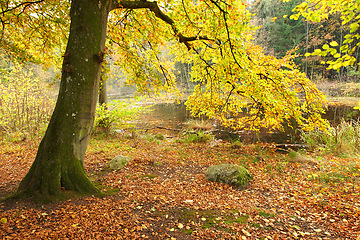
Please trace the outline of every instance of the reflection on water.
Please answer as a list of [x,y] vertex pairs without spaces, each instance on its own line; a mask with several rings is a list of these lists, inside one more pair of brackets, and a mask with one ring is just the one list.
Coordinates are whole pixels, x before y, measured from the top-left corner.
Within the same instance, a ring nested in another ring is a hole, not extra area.
[[[222,127],[214,122],[214,130],[212,131],[215,137],[226,140],[239,138],[241,141],[248,142],[263,142],[286,143],[296,143],[300,141],[300,132],[296,129],[286,126],[284,128],[286,132],[279,132],[269,133],[265,128],[259,132],[249,131],[233,131]],[[184,103],[160,103],[154,105],[152,108],[153,110],[148,120],[157,125],[157,126],[173,128],[177,129],[183,127],[181,126],[192,118]],[[335,126],[341,122],[341,119],[349,120],[353,119],[357,121],[360,117],[360,111],[352,109],[353,107],[341,105],[333,105],[335,106],[330,106],[324,117],[329,120],[331,124]]]
[[352,106],[342,105],[331,105],[333,106],[329,106],[328,110],[324,116],[325,119],[329,120],[330,124],[333,126],[337,126],[341,121],[343,119],[346,121],[355,120],[359,120],[360,118],[360,111],[355,109],[354,110]]
[[152,116],[164,121],[173,126],[177,125],[179,123],[183,123],[190,119],[191,119],[190,113],[187,109],[186,111],[186,106],[182,103],[160,103],[153,106]]

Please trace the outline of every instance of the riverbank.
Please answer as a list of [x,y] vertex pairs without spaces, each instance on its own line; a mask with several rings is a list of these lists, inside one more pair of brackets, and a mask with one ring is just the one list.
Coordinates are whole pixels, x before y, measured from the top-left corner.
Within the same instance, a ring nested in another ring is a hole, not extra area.
[[318,89],[322,91],[325,95],[331,105],[357,106],[356,105],[360,102],[360,83],[348,83],[328,82],[323,82],[317,84]]

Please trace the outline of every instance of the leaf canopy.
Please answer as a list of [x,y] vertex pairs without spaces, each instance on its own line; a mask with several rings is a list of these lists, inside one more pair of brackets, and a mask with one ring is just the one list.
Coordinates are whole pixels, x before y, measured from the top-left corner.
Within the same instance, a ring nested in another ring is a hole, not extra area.
[[[251,16],[245,3],[237,0],[222,1],[210,0],[184,0],[180,1],[160,0],[156,2],[138,1],[119,1],[119,6],[111,12],[108,21],[108,52],[117,56],[117,62],[122,68],[128,82],[137,86],[140,91],[153,90],[157,92],[161,90],[171,90],[178,94],[175,76],[175,62],[183,62],[192,65],[191,78],[197,85],[192,95],[188,98],[187,105],[194,115],[204,115],[218,120],[227,127],[257,130],[263,127],[271,129],[282,129],[284,121],[295,120],[300,127],[306,130],[310,130],[316,127],[324,129],[328,126],[326,121],[321,118],[326,102],[325,98],[297,67],[293,61],[295,56],[293,52],[289,52],[280,59],[265,54],[261,48],[253,43],[254,27],[249,23]],[[70,5],[68,1],[47,1],[27,2],[15,0],[9,1],[1,0],[2,9],[1,22],[3,24],[1,48],[27,61],[53,62],[61,57],[62,46],[66,41],[69,21],[68,14]],[[162,55],[166,49],[174,58],[170,60]],[[304,12],[309,6],[302,3],[300,11]],[[158,8],[140,7],[146,4],[153,6],[157,3]]]

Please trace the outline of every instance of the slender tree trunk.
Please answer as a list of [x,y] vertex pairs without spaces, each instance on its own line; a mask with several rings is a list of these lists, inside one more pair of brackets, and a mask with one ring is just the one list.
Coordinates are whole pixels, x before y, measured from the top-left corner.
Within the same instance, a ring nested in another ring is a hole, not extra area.
[[105,108],[108,102],[107,99],[107,83],[109,71],[109,62],[106,60],[105,60],[102,65],[102,69],[100,77],[99,92],[99,104],[101,105],[105,105]]
[[31,168],[19,186],[18,193],[43,194],[57,195],[63,190],[71,190],[82,193],[99,193],[99,191],[86,176],[83,164],[85,153],[92,129],[97,99],[100,75],[105,43],[107,20],[110,0],[72,0],[70,13],[71,21],[69,39],[63,62],[61,83],[57,103],[47,130],[38,150],[36,158]]
[[[344,67],[340,67],[340,70],[339,68],[338,74],[339,82],[343,82],[343,73]],[[339,48],[340,50],[341,49],[343,40],[343,30],[341,26],[340,28],[340,43]],[[340,54],[341,56],[342,54],[342,52],[339,50]]]
[[[101,72],[99,87],[99,98],[98,100],[100,105],[106,110],[108,109],[107,103],[108,105],[107,96],[107,83],[106,70],[104,69],[104,65],[108,63],[105,62],[103,65],[102,74]],[[98,125],[100,127],[106,132],[109,132],[111,129],[109,125],[108,117],[106,117],[106,118],[99,120]]]
[[99,104],[101,105],[105,105],[106,108],[107,102],[107,83],[106,78],[105,80],[102,76],[100,79],[99,99]]
[[[308,53],[308,49],[309,37],[309,23],[307,19],[306,21],[306,43],[305,54]],[[305,64],[305,73],[307,77],[308,75],[308,71],[307,73],[308,67],[308,57],[306,57]]]

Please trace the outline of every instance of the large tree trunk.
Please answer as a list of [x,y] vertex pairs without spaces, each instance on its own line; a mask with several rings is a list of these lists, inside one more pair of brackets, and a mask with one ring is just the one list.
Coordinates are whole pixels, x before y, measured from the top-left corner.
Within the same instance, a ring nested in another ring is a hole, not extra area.
[[57,195],[62,190],[72,190],[81,193],[100,193],[86,176],[83,164],[85,153],[92,129],[97,99],[100,75],[105,43],[107,19],[109,11],[109,0],[73,0],[71,6],[71,22],[69,39],[63,62],[61,83],[57,103],[45,135],[39,147],[36,158],[31,168],[19,186],[18,193],[43,194]]

